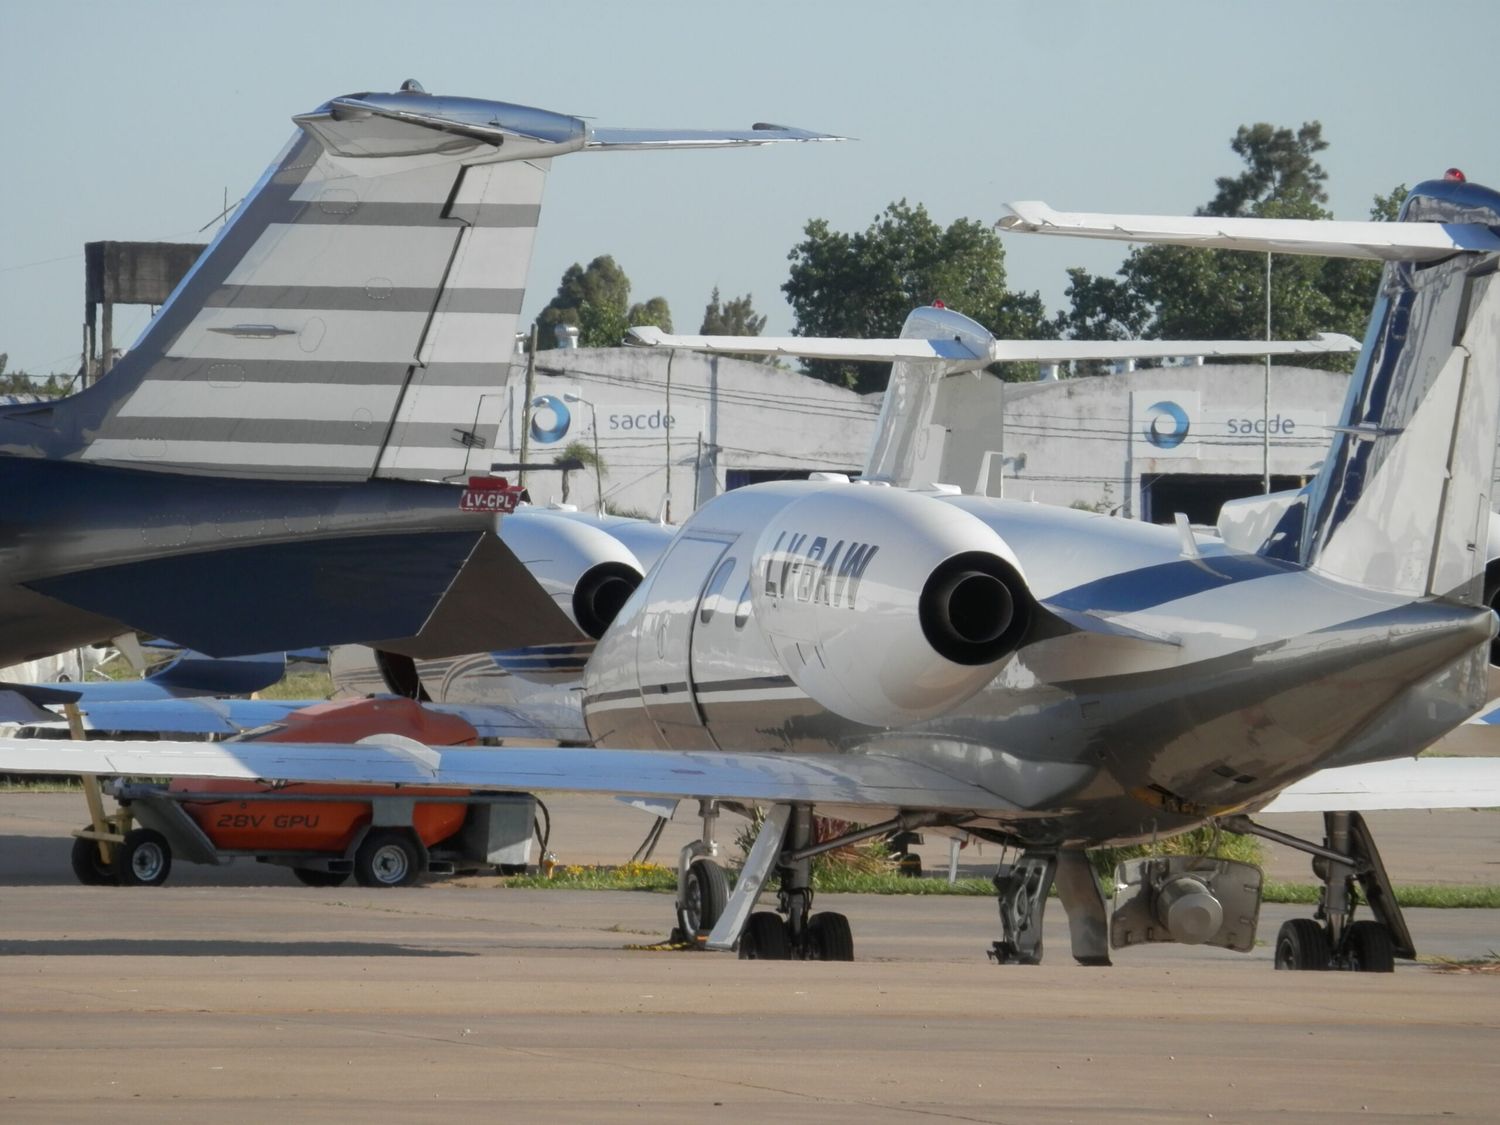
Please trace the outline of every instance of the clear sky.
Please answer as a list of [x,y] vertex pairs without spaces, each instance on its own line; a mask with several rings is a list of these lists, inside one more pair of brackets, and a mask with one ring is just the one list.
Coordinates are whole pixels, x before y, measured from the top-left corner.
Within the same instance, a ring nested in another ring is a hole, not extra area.
[[[788,333],[792,319],[780,293],[788,253],[811,216],[860,230],[892,199],[924,203],[938,220],[997,218],[1003,200],[1040,198],[1060,208],[1186,213],[1213,195],[1213,178],[1240,170],[1228,143],[1240,123],[1323,121],[1332,208],[1340,218],[1365,218],[1371,195],[1461,166],[1472,179],[1500,185],[1491,50],[1500,37],[1500,5],[1489,0],[1228,3],[1209,0],[1081,0],[906,2],[606,2],[226,0],[0,0],[0,88],[6,105],[0,199],[0,351],[33,373],[75,370],[80,347],[85,240],[207,239],[196,232],[253,183],[293,130],[289,118],[341,93],[392,89],[414,76],[430,91],[522,102],[622,126],[742,127],[763,120],[847,134],[858,143],[727,152],[594,154],[563,157],[553,167],[524,310],[529,319],[548,301],[567,265],[610,252],[632,278],[634,300],[665,295],[679,330],[696,331],[710,289],[752,294],[772,333]],[[1118,246],[1012,236],[1006,239],[1010,282],[1061,306],[1067,265],[1112,271],[1124,253]],[[148,312],[117,312],[116,340],[134,338]]]

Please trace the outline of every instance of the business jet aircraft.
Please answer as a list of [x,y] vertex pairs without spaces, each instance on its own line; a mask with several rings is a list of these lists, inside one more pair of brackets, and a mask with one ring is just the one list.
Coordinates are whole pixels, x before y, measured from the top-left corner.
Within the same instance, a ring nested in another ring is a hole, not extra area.
[[[434,655],[473,652],[517,636],[525,607],[498,607],[490,590],[526,575],[490,534],[493,512],[460,510],[460,482],[471,470],[487,474],[547,171],[552,157],[603,151],[739,146],[833,138],[774,125],[727,131],[605,129],[568,115],[502,102],[429,95],[411,81],[397,92],[342,96],[294,119],[298,131],[128,353],[101,381],[69,399],[0,407],[0,667],[139,629],[219,657],[349,641],[376,641],[392,652]],[[548,635],[559,623],[545,614],[532,624]],[[0,702],[26,702],[15,686]]]
[[[813,911],[810,858],[849,841],[892,830],[959,830],[1018,849],[1021,858],[997,871],[1001,961],[1039,961],[1042,912],[1054,881],[1067,914],[1075,959],[1107,964],[1111,948],[1167,940],[1250,949],[1258,919],[1260,874],[1250,866],[1205,858],[1147,859],[1125,868],[1112,919],[1085,857],[1088,847],[1164,836],[1206,822],[1267,834],[1250,816],[1275,807],[1327,809],[1326,839],[1292,842],[1320,859],[1325,892],[1319,918],[1290,921],[1276,938],[1278,968],[1380,970],[1415,952],[1360,810],[1500,804],[1496,762],[1408,759],[1484,703],[1494,616],[1481,603],[1486,525],[1500,401],[1499,193],[1437,181],[1414,188],[1400,222],[1378,232],[1389,264],[1343,417],[1316,481],[1263,525],[1247,519],[1227,538],[965,493],[932,475],[937,429],[962,425],[959,390],[999,349],[982,327],[947,309],[918,309],[897,341],[801,342],[815,353],[895,360],[865,474],[750,486],[712,500],[687,521],[599,638],[584,671],[583,712],[594,746],[580,749],[446,749],[389,739],[349,747],[0,742],[0,770],[388,783],[630,794],[700,800],[706,838],[683,851],[678,907],[681,928],[748,958],[851,958],[854,941],[843,915]],[[769,806],[731,896],[709,845],[718,812]],[[813,811],[870,825],[832,839],[815,838]],[[772,874],[778,876],[777,912],[751,910]],[[1321,249],[1369,246],[1369,233],[1331,237]],[[1356,881],[1375,917],[1354,920]]]

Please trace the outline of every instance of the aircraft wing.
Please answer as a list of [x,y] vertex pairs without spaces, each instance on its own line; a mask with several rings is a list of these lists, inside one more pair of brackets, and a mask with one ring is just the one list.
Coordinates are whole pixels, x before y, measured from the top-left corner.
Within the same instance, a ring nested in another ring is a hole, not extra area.
[[1309,341],[1181,341],[991,340],[987,351],[976,351],[958,339],[840,339],[809,337],[780,337],[671,335],[651,325],[631,328],[628,343],[640,346],[674,348],[717,354],[759,355],[858,362],[931,361],[976,368],[998,362],[1028,362],[1057,363],[1073,361],[1163,358],[1187,355],[1214,357],[1255,357],[1271,354],[1316,354],[1357,352],[1362,343],[1344,334],[1324,333]]
[[[177,735],[195,734],[229,736],[284,719],[287,714],[318,701],[281,701],[200,697],[184,698],[165,697],[156,699],[105,699],[79,702],[79,710],[86,730]],[[67,730],[66,721],[52,714],[50,722],[29,724]]]
[[1264,813],[1500,807],[1500,758],[1453,758],[1403,759],[1321,770],[1285,789],[1259,812]]
[[1482,224],[1313,220],[1198,216],[1186,217],[1057,211],[1039,200],[1004,204],[1005,215],[995,224],[1000,230],[1147,243],[1382,260],[1433,261],[1461,251],[1500,251],[1500,235]]
[[993,794],[917,763],[874,755],[809,755],[610,749],[533,748],[435,748],[394,736],[379,736],[354,744],[273,743],[129,742],[0,739],[0,773],[84,774],[132,777],[180,777],[573,792],[684,799],[701,797],[752,802],[806,802],[849,808],[914,809],[1013,813],[1019,810]]

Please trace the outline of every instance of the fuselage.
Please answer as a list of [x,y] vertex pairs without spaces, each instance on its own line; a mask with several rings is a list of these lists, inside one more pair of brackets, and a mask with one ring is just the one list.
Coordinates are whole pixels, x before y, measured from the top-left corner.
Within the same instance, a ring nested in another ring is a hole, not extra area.
[[324,482],[254,480],[124,469],[37,457],[0,455],[0,666],[137,630],[155,633],[217,656],[412,633],[419,628],[490,519],[459,511],[456,487],[400,481]]
[[[901,756],[919,760],[995,793],[995,807],[973,822],[1023,842],[1099,842],[1173,831],[1214,814],[1256,803],[1319,767],[1412,754],[1472,714],[1483,701],[1489,611],[1362,590],[1204,538],[1187,545],[1177,530],[1032,504],[938,493],[920,496],[923,504],[948,506],[997,535],[1012,553],[1034,605],[1025,636],[1003,659],[980,667],[975,690],[964,687],[939,661],[913,665],[911,647],[884,643],[880,622],[897,618],[923,576],[902,568],[921,529],[904,520],[858,519],[847,527],[797,528],[792,506],[810,495],[850,496],[870,487],[831,482],[783,482],[735,491],[706,505],[687,523],[601,641],[585,672],[584,713],[591,735],[603,745]],[[808,671],[840,675],[853,690],[895,696],[892,713],[920,715],[912,721],[861,722]],[[771,640],[763,619],[788,607],[834,622],[800,636],[783,621]],[[840,564],[856,547],[863,557],[839,588]],[[797,641],[795,659],[787,658],[789,631]],[[806,544],[822,539],[821,561]],[[787,543],[803,553],[788,563]]]

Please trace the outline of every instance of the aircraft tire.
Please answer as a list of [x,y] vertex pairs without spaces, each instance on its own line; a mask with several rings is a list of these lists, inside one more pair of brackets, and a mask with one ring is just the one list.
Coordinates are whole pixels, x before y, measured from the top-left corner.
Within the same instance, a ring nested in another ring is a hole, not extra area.
[[1299,918],[1286,921],[1279,930],[1275,946],[1274,967],[1278,970],[1313,971],[1326,970],[1331,967],[1331,952],[1326,934],[1322,927],[1312,919]]
[[854,958],[854,947],[851,927],[846,916],[835,912],[821,912],[813,915],[808,924],[808,948],[811,960],[852,962]]
[[70,856],[72,869],[79,882],[86,886],[112,885],[117,883],[112,865],[106,863],[100,858],[97,841],[75,837],[73,843]]
[[364,887],[396,887],[408,885],[416,879],[420,872],[420,860],[417,850],[406,832],[390,829],[377,829],[368,833],[356,852],[354,863],[354,874],[357,882]]
[[1395,963],[1393,944],[1390,932],[1382,923],[1370,920],[1363,920],[1351,924],[1346,932],[1344,945],[1345,961],[1350,970],[1362,972],[1394,972]]
[[310,868],[293,868],[292,873],[297,880],[308,887],[321,888],[328,888],[340,886],[349,878],[348,872],[333,872],[325,870]]
[[723,914],[728,899],[728,882],[723,868],[711,859],[698,858],[690,864],[683,880],[683,902],[678,909],[678,925],[686,940],[692,940],[710,932]]
[[739,959],[789,960],[791,956],[790,943],[786,925],[780,916],[772,912],[762,911],[750,915],[739,943]]
[[161,834],[150,828],[135,828],[126,834],[124,841],[116,850],[113,865],[115,877],[121,886],[158,886],[164,883],[170,873],[172,860],[170,846]]

